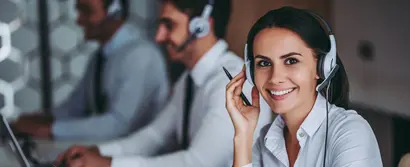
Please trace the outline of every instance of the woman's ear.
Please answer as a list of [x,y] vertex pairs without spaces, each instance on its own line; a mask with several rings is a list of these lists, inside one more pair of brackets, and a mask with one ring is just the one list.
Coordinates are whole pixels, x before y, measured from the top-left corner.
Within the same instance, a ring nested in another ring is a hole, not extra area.
[[320,79],[319,75],[317,74],[316,73],[315,78],[316,80]]

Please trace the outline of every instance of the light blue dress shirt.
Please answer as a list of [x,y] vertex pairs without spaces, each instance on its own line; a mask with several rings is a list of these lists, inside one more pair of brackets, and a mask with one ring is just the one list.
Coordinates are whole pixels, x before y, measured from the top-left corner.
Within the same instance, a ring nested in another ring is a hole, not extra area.
[[[228,50],[228,44],[223,40],[219,40],[215,45],[202,56],[191,71],[185,71],[178,80],[173,88],[174,93],[161,114],[150,124],[138,131],[133,133],[126,137],[103,143],[98,146],[101,154],[105,156],[113,156],[111,167],[162,167],[166,166],[179,167],[223,167],[232,166],[234,127],[225,106],[225,100],[226,86],[230,81],[224,72],[222,66],[226,68],[232,75],[237,75],[242,69],[244,61],[232,52]],[[183,124],[185,84],[189,72],[195,84],[195,93],[191,108],[188,134],[190,143],[189,148],[185,150],[180,149],[183,133]],[[261,110],[257,130],[272,121],[271,117],[273,113],[268,110]],[[250,99],[251,89],[251,84],[245,83],[243,90],[244,94]]]
[[103,86],[104,92],[107,98],[107,107],[103,115],[98,115],[86,116],[86,109],[95,110],[93,94],[93,86],[92,81],[94,74],[95,54],[88,66],[85,75],[76,88],[66,101],[52,112],[56,119],[52,126],[52,135],[56,140],[75,139],[87,140],[90,139],[104,140],[111,139],[126,135],[148,124],[163,108],[168,98],[169,90],[169,85],[165,60],[158,46],[148,40],[143,30],[126,22],[114,35],[111,40],[104,45],[103,50],[106,60],[103,71]]
[[[376,138],[370,126],[365,119],[364,119],[353,110],[348,110],[329,104],[327,149],[326,157],[324,157],[326,128],[326,100],[323,96],[318,95],[315,103],[311,111],[305,119],[297,131],[297,139],[301,148],[293,167],[323,167],[323,158],[326,158],[326,167],[382,167],[381,155]],[[261,130],[259,138],[253,148],[252,164],[249,164],[243,167],[260,167],[264,166],[273,167],[290,167],[283,131],[286,125],[282,117],[279,115],[272,124],[268,125]]]

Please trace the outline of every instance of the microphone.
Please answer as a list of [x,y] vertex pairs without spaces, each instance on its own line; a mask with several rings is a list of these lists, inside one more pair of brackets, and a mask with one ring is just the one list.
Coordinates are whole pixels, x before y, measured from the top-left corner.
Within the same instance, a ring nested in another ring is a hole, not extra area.
[[186,40],[185,40],[183,44],[178,47],[177,47],[176,51],[179,52],[183,51],[189,43],[190,43],[194,40],[196,39],[196,33],[192,33],[194,34],[191,34],[189,38]]
[[326,79],[321,82],[323,83],[318,84],[316,88],[316,91],[320,92],[318,91],[320,91],[327,86],[331,79],[335,76],[337,71],[339,68],[340,67],[336,64],[334,68],[331,71],[329,75]]

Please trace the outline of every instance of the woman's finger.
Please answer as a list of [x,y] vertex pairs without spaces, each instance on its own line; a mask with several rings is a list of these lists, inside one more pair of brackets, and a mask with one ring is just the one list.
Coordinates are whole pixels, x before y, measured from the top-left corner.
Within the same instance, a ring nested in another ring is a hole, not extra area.
[[255,85],[252,89],[252,106],[259,108],[260,106],[260,102],[259,93]]
[[233,102],[234,105],[235,103],[235,95],[236,97],[235,93],[234,93],[237,88],[239,89],[239,88],[243,82],[239,81],[237,82],[236,82],[231,85],[230,86],[226,91],[226,96],[227,102]]
[[66,152],[65,159],[71,159],[75,158],[73,159],[80,157],[86,152],[88,151],[88,148],[84,146],[76,146],[72,147],[69,151]]
[[[243,81],[239,81],[231,85],[231,86],[227,91],[227,107],[234,107],[236,111],[243,107],[243,103],[241,103],[242,100],[239,93],[239,95],[236,95],[234,92],[241,92],[241,88],[243,83]],[[242,80],[244,80],[243,78]]]
[[67,161],[67,165],[70,167],[84,167],[85,165],[85,158],[83,157],[78,157],[80,158],[72,159],[68,159]]
[[241,78],[241,79],[237,81],[238,85],[239,86],[235,87],[234,92],[234,96],[240,96],[240,95],[242,92],[243,87],[245,80],[245,78]]
[[242,71],[233,78],[231,80],[227,85],[226,88],[227,89],[234,83],[241,79],[242,78],[244,78],[245,77],[245,73]]
[[[239,86],[240,88],[242,84],[243,86],[243,81],[239,80],[239,81],[234,83],[231,85],[230,86],[227,90],[228,95],[229,93],[230,99],[233,99],[234,96],[236,96],[235,93],[235,91],[237,88],[240,89]],[[243,78],[242,80],[244,80]],[[240,96],[240,93],[239,94]]]
[[241,98],[242,88],[243,90],[243,85],[245,81],[245,78],[242,79],[238,81],[240,83],[239,86],[238,86],[235,88],[233,97],[236,105],[238,108],[238,109],[243,107],[244,105],[243,99]]

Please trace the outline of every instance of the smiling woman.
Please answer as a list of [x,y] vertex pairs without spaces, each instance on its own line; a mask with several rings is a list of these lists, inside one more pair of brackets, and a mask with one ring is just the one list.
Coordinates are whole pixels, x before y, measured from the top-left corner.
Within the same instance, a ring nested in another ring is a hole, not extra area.
[[[227,107],[235,127],[235,143],[234,166],[238,167],[246,165],[261,166],[318,166],[328,166],[337,167],[349,165],[349,166],[366,167],[382,166],[379,148],[376,139],[370,126],[356,111],[346,110],[348,101],[348,83],[347,76],[341,61],[337,56],[335,40],[330,29],[322,18],[308,11],[289,7],[285,7],[270,11],[256,22],[249,32],[245,54],[247,61],[248,73],[245,78],[244,71],[236,76],[227,86]],[[259,110],[259,103],[257,99],[259,93],[278,116],[273,123],[263,128],[252,152],[252,137]],[[253,106],[244,106],[238,97],[241,88],[246,79],[255,85],[253,92]],[[328,87],[324,90],[320,89],[322,84]]]

